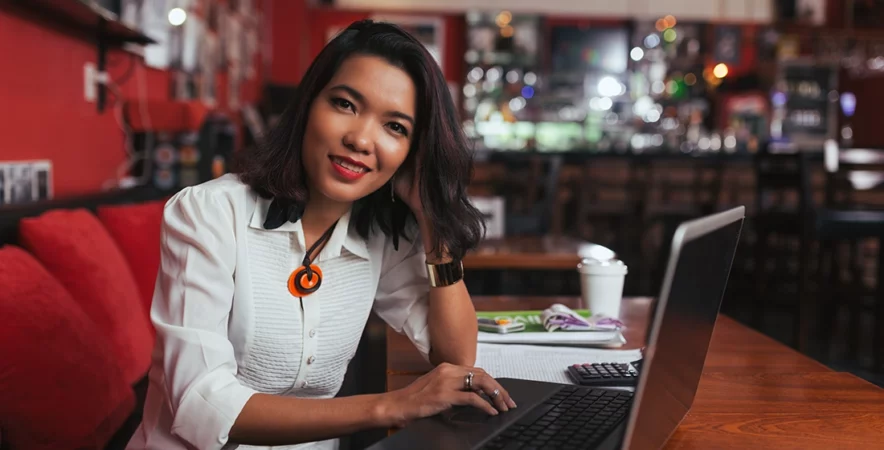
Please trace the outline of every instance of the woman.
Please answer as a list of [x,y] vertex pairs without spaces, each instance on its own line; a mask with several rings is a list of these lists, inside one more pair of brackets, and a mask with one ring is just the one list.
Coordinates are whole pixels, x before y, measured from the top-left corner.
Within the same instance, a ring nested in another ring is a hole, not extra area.
[[[329,43],[309,68],[295,99],[261,149],[249,154],[238,173],[182,190],[167,203],[164,215],[161,264],[151,314],[157,335],[143,422],[128,448],[215,449],[229,446],[281,446],[310,442],[310,448],[337,448],[335,438],[364,429],[399,426],[457,405],[472,405],[493,415],[516,406],[505,390],[481,369],[474,368],[478,322],[462,280],[461,257],[478,242],[483,228],[479,214],[467,201],[465,189],[470,170],[470,159],[443,76],[424,46],[394,25],[358,21]],[[404,332],[435,369],[406,388],[383,394],[335,398],[371,309],[399,332]]]

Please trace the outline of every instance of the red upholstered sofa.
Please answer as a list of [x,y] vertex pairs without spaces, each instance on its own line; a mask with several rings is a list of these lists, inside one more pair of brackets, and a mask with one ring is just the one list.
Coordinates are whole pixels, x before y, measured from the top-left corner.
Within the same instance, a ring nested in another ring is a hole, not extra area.
[[[170,194],[146,190],[130,190],[125,192],[11,208],[0,208],[0,352],[0,450],[89,449],[123,449],[141,420],[154,334],[147,317],[160,259],[160,233],[162,210]],[[385,323],[373,316],[369,321],[338,396],[385,392]],[[343,437],[342,448],[364,448],[384,437],[387,431],[379,428]]]
[[159,240],[163,206],[169,195],[150,191],[130,191],[71,200],[0,209],[0,318],[4,318],[0,333],[0,446],[3,450],[74,449],[100,449],[123,448],[140,421],[154,336],[148,315],[159,259]]

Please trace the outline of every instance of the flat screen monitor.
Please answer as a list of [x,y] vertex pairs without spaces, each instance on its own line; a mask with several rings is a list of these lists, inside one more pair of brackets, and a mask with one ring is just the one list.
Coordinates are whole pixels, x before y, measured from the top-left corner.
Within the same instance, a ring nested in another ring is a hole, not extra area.
[[580,72],[597,71],[614,74],[626,72],[628,66],[629,44],[629,31],[625,28],[562,26],[555,26],[551,31],[552,68],[553,72]]

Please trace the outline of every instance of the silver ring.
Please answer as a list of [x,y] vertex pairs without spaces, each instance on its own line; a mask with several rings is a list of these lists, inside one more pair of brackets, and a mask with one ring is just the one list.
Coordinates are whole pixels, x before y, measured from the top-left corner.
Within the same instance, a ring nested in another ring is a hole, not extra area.
[[474,376],[473,372],[467,372],[469,373],[465,376],[464,383],[464,390],[472,390],[472,381]]
[[491,399],[493,399],[497,397],[500,393],[499,389],[495,389],[490,396]]

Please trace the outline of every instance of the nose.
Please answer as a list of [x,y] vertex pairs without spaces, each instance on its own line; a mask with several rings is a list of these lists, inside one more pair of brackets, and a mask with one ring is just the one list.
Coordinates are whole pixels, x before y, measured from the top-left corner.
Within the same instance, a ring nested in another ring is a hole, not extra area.
[[360,153],[367,154],[371,152],[373,147],[373,139],[371,135],[370,128],[368,121],[359,121],[344,134],[343,139],[343,144],[352,151]]

